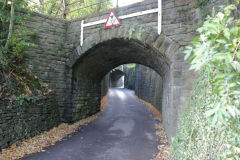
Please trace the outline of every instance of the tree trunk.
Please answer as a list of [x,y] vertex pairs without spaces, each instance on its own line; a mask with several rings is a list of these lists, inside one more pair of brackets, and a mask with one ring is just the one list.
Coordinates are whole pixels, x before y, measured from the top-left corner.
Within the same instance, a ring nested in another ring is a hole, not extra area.
[[97,12],[100,12],[101,7],[102,3],[102,0],[100,0],[99,4],[98,5]]
[[9,31],[7,39],[5,46],[6,47],[8,47],[9,40],[12,36],[13,28],[14,12],[14,6],[15,0],[12,0],[11,7],[11,15],[9,27]]
[[63,0],[63,19],[66,19],[66,0]]
[[55,14],[55,16],[56,18],[63,4],[63,1],[61,1]]

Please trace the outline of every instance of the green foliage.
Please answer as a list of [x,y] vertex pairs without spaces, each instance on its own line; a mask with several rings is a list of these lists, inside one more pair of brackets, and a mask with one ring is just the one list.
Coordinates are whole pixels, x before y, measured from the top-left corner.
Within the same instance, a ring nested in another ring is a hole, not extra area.
[[26,94],[23,94],[17,97],[15,97],[15,100],[20,104],[18,105],[23,105],[24,100],[25,101],[29,101],[33,99],[33,97],[30,97],[30,96]]
[[[111,1],[97,0],[89,0],[85,1],[81,2],[83,3],[79,3],[76,5],[69,6],[69,10],[75,10],[73,9],[83,8],[75,12],[73,12],[68,15],[68,19],[72,19],[81,17],[96,13],[97,12],[101,12],[109,9],[113,7]],[[74,0],[70,0],[70,3],[76,1]],[[97,4],[98,5],[93,5],[93,4]]]
[[199,9],[200,8],[201,13],[203,16],[204,17],[208,16],[207,15],[206,8],[205,10],[206,5],[210,3],[214,3],[214,0],[196,0],[195,3],[196,1],[196,5]]
[[137,22],[132,22],[134,23],[128,24],[129,23],[125,24],[125,30],[128,31],[128,39],[132,39],[133,34],[136,30],[136,28],[138,24]]
[[202,8],[206,6],[210,1],[213,1],[211,0],[196,0],[196,3],[198,7]]
[[[218,13],[215,17],[208,17],[201,28],[198,29],[200,36],[196,38],[193,42],[194,48],[188,46],[186,52],[186,59],[191,55],[190,61],[191,65],[190,69],[197,71],[202,68],[206,68],[209,72],[211,78],[212,76],[212,82],[213,92],[222,100],[215,104],[215,108],[221,113],[221,109],[216,108],[221,108],[227,111],[229,117],[234,116],[239,114],[235,106],[239,106],[240,92],[240,53],[239,49],[240,45],[240,26],[239,28],[240,21],[234,19],[231,15],[231,11],[237,8],[233,5],[228,5],[223,11]],[[216,122],[216,116],[222,114],[210,114],[217,112],[212,110],[211,112],[209,111],[207,115],[211,116]],[[221,119],[219,116],[217,119]]]
[[[4,3],[0,2],[0,21],[1,19],[0,28],[0,87],[0,100],[10,106],[14,104],[15,101],[22,105],[24,100],[28,100],[29,98],[25,96],[41,95],[48,91],[47,89],[33,73],[24,67],[25,56],[27,53],[25,48],[33,47],[36,45],[30,42],[32,33],[26,29],[22,20],[27,18],[28,14],[24,11],[27,4],[24,0],[18,0],[13,6],[16,14],[10,15],[11,6],[7,4],[4,8]],[[12,17],[13,19],[13,28],[12,32],[11,37],[8,38],[8,34],[12,31],[9,28],[9,24]]]
[[140,28],[137,35],[137,39],[140,40],[141,40],[142,36],[142,35],[147,33],[144,28],[140,27]]
[[136,66],[136,64],[134,63],[132,64],[126,64],[125,66],[128,68],[135,68]]
[[237,9],[235,5],[229,5],[213,17],[208,16],[202,27],[197,30],[200,35],[192,43],[193,47],[188,46],[185,51],[186,56],[185,59],[189,58],[191,65],[190,69],[201,72],[200,76],[195,85],[195,87],[191,97],[188,102],[186,110],[182,116],[178,135],[174,138],[172,147],[175,159],[228,159],[240,159],[240,74],[240,26],[239,28],[240,21],[234,19],[232,12]]
[[129,23],[125,24],[125,30],[129,31],[128,32],[128,37],[129,41],[131,38],[132,40],[133,34],[137,32],[136,38],[139,40],[141,40],[143,34],[147,34],[148,32],[142,27],[139,28],[139,30],[137,30],[137,26],[140,24],[136,22],[131,22],[133,23],[127,24]]
[[[31,33],[26,30],[23,23],[22,22],[22,18],[25,18],[24,17],[20,12],[24,10],[23,8],[26,4],[23,0],[21,1],[19,0],[14,6],[15,10],[14,19],[14,27],[13,32],[11,37],[8,41],[8,45],[6,47],[8,32],[9,34],[9,25],[11,16],[10,13],[10,6],[8,5],[3,9],[0,10],[0,14],[1,24],[0,29],[1,27],[0,38],[0,70],[9,69],[8,67],[12,67],[10,68],[16,67],[23,62],[24,56],[26,52],[25,53],[25,48],[27,47],[31,47],[36,46],[32,43],[30,43],[30,35]],[[4,3],[0,3],[0,8],[2,8],[3,4]]]
[[[85,0],[80,1],[76,0],[65,0],[66,5],[65,7],[65,11],[64,10],[64,6],[62,2],[64,2],[61,0],[40,0],[38,1],[43,3],[35,4],[33,4],[29,3],[28,6],[31,10],[42,13],[43,14],[50,15],[55,17],[62,18],[64,13],[65,12],[66,14],[66,19],[72,19],[81,17],[89,15],[95,13],[107,10],[108,9],[113,7],[111,1],[99,0],[89,0],[83,1]],[[76,3],[74,2],[79,1]],[[75,12],[70,12],[73,11]]]

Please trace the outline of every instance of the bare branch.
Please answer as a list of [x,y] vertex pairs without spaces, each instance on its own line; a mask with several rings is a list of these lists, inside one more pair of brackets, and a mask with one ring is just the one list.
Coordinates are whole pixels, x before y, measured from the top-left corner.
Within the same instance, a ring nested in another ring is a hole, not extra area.
[[66,0],[63,0],[63,18],[66,19]]
[[100,0],[98,5],[97,12],[100,12],[101,6],[103,0]]
[[11,15],[9,27],[9,31],[6,44],[5,43],[5,47],[7,47],[9,42],[9,40],[12,36],[13,28],[14,12],[14,6],[15,0],[12,0],[11,5]]
[[63,2],[64,1],[61,1],[58,8],[56,13],[55,14],[55,18],[57,16],[62,6]]
[[[66,12],[66,14],[68,14],[79,10],[91,7],[99,4],[100,3],[96,3],[94,4],[93,4],[80,8],[70,11]],[[102,1],[101,3],[109,2],[111,0],[105,0],[107,1]]]

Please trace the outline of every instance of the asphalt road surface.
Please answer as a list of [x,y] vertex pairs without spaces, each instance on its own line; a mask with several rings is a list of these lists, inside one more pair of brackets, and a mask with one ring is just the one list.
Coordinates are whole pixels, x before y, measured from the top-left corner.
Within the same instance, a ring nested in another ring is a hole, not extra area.
[[157,122],[154,120],[152,115],[143,104],[138,101],[135,96],[133,91],[125,89],[113,88],[109,90],[110,94],[106,109],[102,111],[99,117],[94,121],[85,126],[81,127],[77,132],[67,137],[62,141],[57,142],[55,145],[45,149],[45,152],[36,153],[23,159],[26,160],[149,160],[158,152],[154,126]]

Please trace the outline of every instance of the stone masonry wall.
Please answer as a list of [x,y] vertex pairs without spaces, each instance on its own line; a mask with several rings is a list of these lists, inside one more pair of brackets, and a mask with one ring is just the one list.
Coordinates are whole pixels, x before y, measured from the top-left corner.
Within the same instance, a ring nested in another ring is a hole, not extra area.
[[26,66],[33,71],[35,75],[36,75],[44,82],[48,84],[51,89],[53,89],[56,94],[57,101],[59,106],[60,113],[62,118],[66,115],[64,114],[65,110],[65,107],[70,106],[70,101],[69,94],[70,96],[69,86],[71,80],[67,74],[70,72],[67,66],[65,65],[69,55],[66,54],[65,44],[66,38],[67,22],[36,13],[32,13],[25,21],[26,28],[34,33],[32,37],[32,42],[34,42],[37,46],[33,48],[29,48],[27,51],[27,57]]
[[74,106],[76,106],[71,108],[72,110],[68,113],[72,113],[71,119],[68,121],[73,122],[85,118],[94,114],[100,111],[100,105],[101,91],[100,84],[93,81],[84,75],[81,75],[75,72],[73,76],[73,87],[72,96],[73,94],[71,101],[72,99],[72,105]]
[[60,116],[58,107],[54,94],[49,94],[51,95],[44,96],[34,101],[33,100],[29,101],[25,101],[22,105],[17,104],[13,105],[9,105],[2,101],[0,101],[0,150],[8,147],[12,144],[25,139],[32,137],[50,129],[56,126],[60,123]]
[[136,67],[136,79],[135,92],[138,97],[152,104],[161,112],[162,112],[162,97],[163,83],[162,79],[159,74],[150,68],[140,65]]
[[124,87],[128,89],[135,90],[136,78],[136,67],[130,67],[132,68],[127,67],[130,65],[130,66],[132,65],[133,66],[136,64],[126,64],[128,65],[124,65],[124,70],[125,76],[124,83]]
[[137,64],[136,67],[132,68],[127,68],[126,66],[124,71],[126,75],[126,83],[125,81],[126,88],[135,90],[135,94],[140,98],[152,104],[161,112],[162,112],[162,97],[163,83],[162,79],[159,74],[152,69],[148,67],[141,65]]
[[108,75],[105,75],[101,82],[101,98],[105,96],[107,94],[108,90],[110,87],[110,73],[106,74]]

